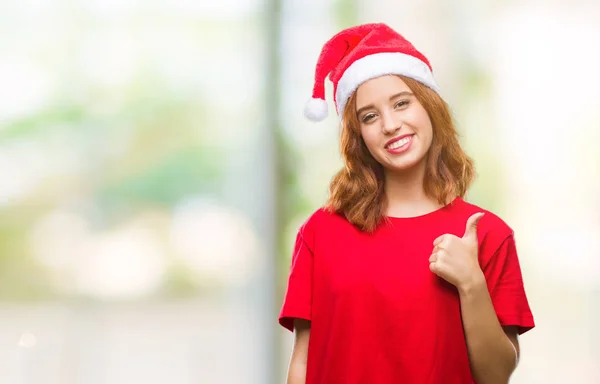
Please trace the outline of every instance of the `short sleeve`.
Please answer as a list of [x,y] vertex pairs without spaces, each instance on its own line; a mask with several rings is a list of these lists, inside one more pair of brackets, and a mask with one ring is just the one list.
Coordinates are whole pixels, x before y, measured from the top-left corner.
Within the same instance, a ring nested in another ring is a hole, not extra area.
[[514,238],[514,235],[510,234],[500,245],[491,259],[484,269],[488,287],[492,301],[500,323],[503,326],[517,326],[519,334],[525,333],[534,327],[534,321],[525,291]]
[[279,324],[293,332],[293,322],[295,318],[311,320],[312,286],[312,276],[313,254],[306,242],[301,231],[299,231],[296,238],[290,269],[288,280],[287,287],[279,317]]

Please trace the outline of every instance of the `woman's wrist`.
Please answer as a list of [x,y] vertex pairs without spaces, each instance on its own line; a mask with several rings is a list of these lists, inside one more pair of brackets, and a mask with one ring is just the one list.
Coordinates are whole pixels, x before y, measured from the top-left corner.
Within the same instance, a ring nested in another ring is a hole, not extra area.
[[459,294],[461,297],[468,297],[479,292],[484,289],[487,290],[487,286],[485,276],[481,270],[480,270],[473,273],[470,279],[469,279],[458,286],[457,287]]

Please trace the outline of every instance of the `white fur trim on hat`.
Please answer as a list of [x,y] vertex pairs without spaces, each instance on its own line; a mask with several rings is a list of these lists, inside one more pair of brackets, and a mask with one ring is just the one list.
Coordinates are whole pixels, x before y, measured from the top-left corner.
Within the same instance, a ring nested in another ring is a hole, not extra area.
[[383,52],[369,55],[357,60],[350,65],[337,83],[336,96],[336,102],[340,116],[342,115],[346,104],[349,98],[352,94],[363,82],[380,76],[392,74],[402,75],[416,80],[431,88],[439,94],[439,88],[428,66],[424,62],[413,56],[397,52]]
[[316,122],[324,120],[328,115],[328,106],[326,101],[322,99],[316,98],[312,98],[305,103],[304,112],[304,116],[310,120]]

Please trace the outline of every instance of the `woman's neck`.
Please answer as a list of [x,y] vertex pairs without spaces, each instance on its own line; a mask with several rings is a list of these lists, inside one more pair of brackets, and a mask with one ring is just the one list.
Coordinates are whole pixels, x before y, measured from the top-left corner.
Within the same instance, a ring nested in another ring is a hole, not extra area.
[[385,191],[387,205],[385,215],[392,217],[411,217],[423,215],[431,212],[442,207],[436,200],[426,195],[424,188],[425,167],[416,167],[404,173],[385,172]]

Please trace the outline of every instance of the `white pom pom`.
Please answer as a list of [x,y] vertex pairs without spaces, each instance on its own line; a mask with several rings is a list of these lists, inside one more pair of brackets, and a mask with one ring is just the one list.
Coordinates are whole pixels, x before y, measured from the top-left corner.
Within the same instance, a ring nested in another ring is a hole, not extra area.
[[326,101],[322,99],[316,98],[312,98],[308,100],[304,108],[304,116],[308,119],[315,122],[321,121],[325,119],[328,115],[328,106]]

